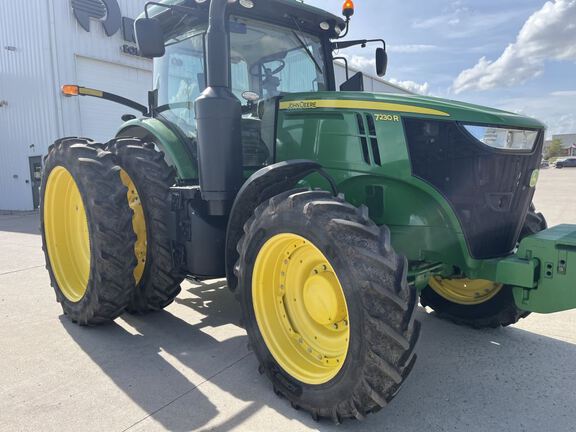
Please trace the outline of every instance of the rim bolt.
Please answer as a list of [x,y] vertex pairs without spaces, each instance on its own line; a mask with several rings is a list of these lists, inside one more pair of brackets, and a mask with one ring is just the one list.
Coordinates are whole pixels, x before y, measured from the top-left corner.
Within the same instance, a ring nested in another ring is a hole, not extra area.
[[338,329],[339,327],[337,323],[334,323],[333,326],[334,329]]

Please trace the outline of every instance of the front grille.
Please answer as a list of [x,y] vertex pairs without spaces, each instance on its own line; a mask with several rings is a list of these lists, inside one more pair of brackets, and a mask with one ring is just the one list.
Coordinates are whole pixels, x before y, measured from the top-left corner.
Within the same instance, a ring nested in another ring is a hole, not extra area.
[[533,170],[537,168],[540,162],[544,133],[540,133],[535,149],[531,152],[515,152],[492,149],[478,141],[456,122],[405,118],[404,125],[412,168],[412,175],[430,184],[445,197],[457,215],[471,255],[475,259],[486,259],[506,255],[515,249],[526,214],[533,197],[534,191],[529,185]]

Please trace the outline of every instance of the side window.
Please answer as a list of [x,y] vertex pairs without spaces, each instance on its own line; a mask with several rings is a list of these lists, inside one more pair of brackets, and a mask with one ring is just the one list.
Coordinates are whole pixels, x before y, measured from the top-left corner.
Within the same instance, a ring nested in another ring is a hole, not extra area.
[[184,102],[196,99],[204,89],[205,85],[204,67],[202,58],[192,56],[182,53],[175,53],[170,55],[169,62],[168,82],[170,99],[169,103],[175,103]]
[[155,60],[155,70],[161,71],[158,77],[157,86],[159,93],[159,114],[177,126],[188,136],[194,136],[196,132],[195,112],[193,103],[206,87],[206,80],[204,58],[204,34],[200,33],[186,38],[175,44],[168,44],[166,48],[166,55],[159,59]]

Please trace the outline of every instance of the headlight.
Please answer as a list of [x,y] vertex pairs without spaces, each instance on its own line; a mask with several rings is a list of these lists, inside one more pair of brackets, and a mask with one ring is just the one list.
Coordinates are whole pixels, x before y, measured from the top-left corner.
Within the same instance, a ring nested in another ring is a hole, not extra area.
[[538,135],[538,131],[495,127],[490,127],[471,125],[463,125],[467,131],[479,141],[493,148],[505,150],[532,150],[536,142]]

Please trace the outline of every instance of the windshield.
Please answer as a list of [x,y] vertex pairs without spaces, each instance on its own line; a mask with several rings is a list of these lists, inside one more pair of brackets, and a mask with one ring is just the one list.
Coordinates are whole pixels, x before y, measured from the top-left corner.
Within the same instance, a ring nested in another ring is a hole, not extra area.
[[[302,32],[240,17],[231,17],[230,28],[231,74],[231,89],[244,106],[250,104],[248,100],[265,99],[285,93],[321,91],[326,89],[327,83],[322,44],[319,38]],[[189,136],[194,136],[196,127],[193,103],[206,86],[206,78],[204,57],[205,43],[205,28],[196,28],[168,41],[165,56],[155,61],[155,81],[159,94],[159,104],[162,116],[179,127]]]
[[232,89],[236,96],[242,100],[242,94],[248,91],[256,93],[264,99],[284,93],[304,92],[326,90],[325,62],[323,57],[321,41],[316,37],[297,31],[271,25],[248,19],[233,17],[230,27],[231,35],[231,53]]

